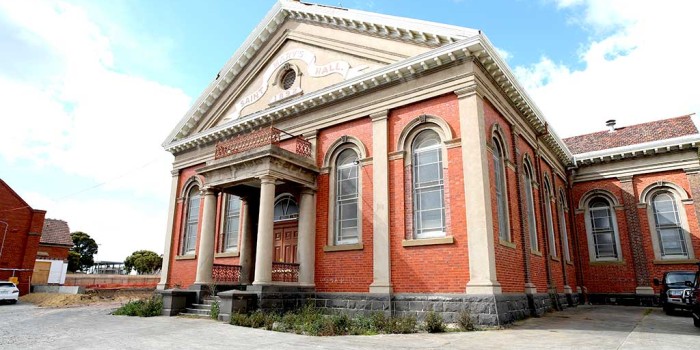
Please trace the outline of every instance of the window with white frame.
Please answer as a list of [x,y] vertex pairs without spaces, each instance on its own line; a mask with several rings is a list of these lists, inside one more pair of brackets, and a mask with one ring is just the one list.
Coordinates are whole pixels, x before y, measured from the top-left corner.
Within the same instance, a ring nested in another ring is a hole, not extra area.
[[653,196],[652,203],[652,207],[659,248],[662,258],[687,258],[689,257],[685,231],[682,225],[676,198],[668,191],[660,191]]
[[545,190],[545,217],[548,235],[549,243],[549,247],[550,255],[556,258],[558,253],[557,252],[555,235],[553,222],[552,205],[552,199],[553,193],[549,181],[545,178],[544,184]]
[[498,226],[499,238],[504,241],[510,241],[509,227],[508,222],[507,197],[507,189],[505,167],[505,153],[498,138],[494,137],[493,140],[493,149],[494,171],[497,210]]
[[534,203],[533,182],[532,172],[529,163],[525,162],[524,167],[524,173],[526,209],[528,222],[528,230],[530,241],[531,251],[539,251],[538,239],[537,234],[537,228]]
[[199,218],[200,198],[199,189],[197,186],[193,186],[188,193],[185,231],[183,237],[183,241],[182,254],[194,254],[195,250]]
[[335,198],[335,225],[334,240],[336,245],[349,244],[357,244],[359,241],[359,212],[358,208],[359,180],[359,162],[357,153],[351,149],[344,149],[338,156],[336,162],[335,183],[336,189]]
[[223,251],[232,251],[237,250],[238,246],[239,234],[240,220],[241,202],[239,197],[232,195],[226,195],[225,201],[226,205],[225,207],[224,224]]
[[588,217],[587,229],[589,230],[589,245],[593,250],[594,255],[592,257],[596,260],[619,260],[619,239],[613,210],[609,201],[603,197],[595,197],[589,201],[587,213]]
[[444,194],[442,148],[440,139],[437,133],[431,130],[423,130],[415,138],[412,145],[413,206],[414,228],[415,238],[422,238],[441,237],[445,236],[445,217]]
[[278,221],[293,220],[298,218],[299,214],[299,210],[298,205],[294,198],[291,194],[286,194],[279,196],[275,203],[274,208],[273,220],[276,222]]
[[566,198],[563,192],[564,191],[560,191],[558,206],[558,213],[560,232],[563,249],[563,256],[566,262],[572,261],[571,260],[566,221],[565,214],[566,208],[565,204],[566,202]]

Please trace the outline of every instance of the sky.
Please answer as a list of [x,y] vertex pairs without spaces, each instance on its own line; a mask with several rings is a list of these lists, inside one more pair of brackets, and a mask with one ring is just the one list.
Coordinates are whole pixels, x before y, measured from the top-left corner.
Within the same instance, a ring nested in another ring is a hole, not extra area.
[[[68,1],[0,0],[0,133],[0,176],[34,208],[47,210],[47,217],[67,220],[72,231],[85,231],[100,244],[96,260],[122,261],[135,250],[147,249],[163,253],[172,157],[160,145],[195,100],[275,2],[271,0],[243,1],[128,0],[102,1]],[[694,113],[700,110],[700,70],[697,65],[700,43],[697,23],[700,1],[547,0],[521,1],[433,0],[429,2],[385,0],[316,1],[325,4],[468,27],[484,31],[561,138],[605,129],[603,121],[615,118],[620,126]]]

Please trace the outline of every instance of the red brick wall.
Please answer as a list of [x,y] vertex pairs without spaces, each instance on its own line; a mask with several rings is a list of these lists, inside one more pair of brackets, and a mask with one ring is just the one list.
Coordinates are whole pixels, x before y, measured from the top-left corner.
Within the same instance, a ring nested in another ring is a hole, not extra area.
[[67,258],[70,247],[62,246],[56,246],[40,244],[38,246],[38,254],[43,252],[48,254],[48,256],[41,256],[41,258],[49,259],[54,260],[62,260],[67,261]]
[[[373,280],[373,198],[372,178],[373,170],[372,165],[360,165],[361,182],[362,238],[363,250],[325,252],[323,247],[329,244],[328,239],[329,226],[328,213],[330,204],[329,199],[330,177],[328,173],[318,175],[318,190],[316,196],[317,205],[316,212],[316,255],[315,278],[316,290],[322,292],[367,292]],[[371,120],[367,117],[320,130],[317,137],[317,164],[321,165],[332,144],[344,135],[351,136],[361,141],[367,152],[367,156],[371,158],[372,146],[372,129]]]
[[[186,213],[186,203],[185,198],[180,197],[185,185],[191,177],[196,176],[196,169],[203,165],[197,165],[192,167],[181,170],[178,181],[177,194],[178,199],[176,204],[172,237],[172,242],[170,256],[170,270],[168,274],[168,286],[172,287],[177,285],[181,287],[185,288],[194,283],[197,263],[195,259],[189,260],[177,260],[177,256],[180,255],[183,232],[183,223]],[[201,228],[201,216],[203,209],[203,203],[200,201],[200,216],[199,227],[197,231],[197,236],[195,252],[198,252],[199,242],[199,235]]]
[[[15,272],[15,276],[19,278],[19,284],[20,294],[23,295],[29,292],[30,280],[35,261],[41,233],[43,228],[45,211],[32,209],[7,185],[0,179],[0,220],[7,223],[7,231],[5,231],[5,224],[0,224],[0,240],[3,235],[5,240],[0,261],[0,268],[7,269],[26,269],[30,271]],[[0,280],[6,280],[12,276],[12,271],[4,271],[0,272]]]

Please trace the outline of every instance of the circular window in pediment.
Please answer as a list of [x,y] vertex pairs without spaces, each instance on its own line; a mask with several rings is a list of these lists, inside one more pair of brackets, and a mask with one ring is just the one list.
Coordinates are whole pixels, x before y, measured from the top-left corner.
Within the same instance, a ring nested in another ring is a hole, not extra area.
[[281,84],[284,90],[287,90],[292,87],[296,79],[296,73],[293,69],[289,69],[282,75]]

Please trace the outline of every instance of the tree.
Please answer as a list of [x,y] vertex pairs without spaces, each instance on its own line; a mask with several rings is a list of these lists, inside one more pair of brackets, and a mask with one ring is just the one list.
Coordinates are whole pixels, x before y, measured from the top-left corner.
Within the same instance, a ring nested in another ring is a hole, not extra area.
[[80,254],[73,251],[69,251],[68,254],[68,271],[73,272],[77,272],[80,268]]
[[[98,246],[94,239],[93,239],[86,233],[79,231],[77,231],[70,234],[74,245],[71,249],[71,251],[79,255],[76,272],[77,270],[84,272],[90,267],[94,265],[94,255],[98,253]],[[69,254],[69,263],[71,257]]]
[[156,253],[152,251],[146,250],[140,250],[136,251],[126,258],[124,262],[127,274],[133,269],[139,274],[152,274],[156,271],[161,268],[163,258]]

